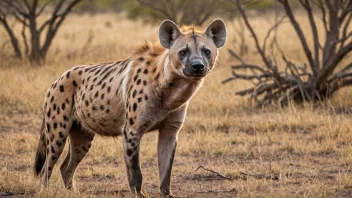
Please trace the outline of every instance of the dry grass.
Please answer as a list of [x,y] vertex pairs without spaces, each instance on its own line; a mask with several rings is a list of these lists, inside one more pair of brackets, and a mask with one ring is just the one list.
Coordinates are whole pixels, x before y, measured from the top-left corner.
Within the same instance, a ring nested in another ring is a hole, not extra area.
[[[228,21],[230,40],[227,46],[221,52],[220,63],[207,79],[204,86],[192,100],[184,127],[179,136],[179,142],[173,170],[173,190],[176,195],[188,197],[349,197],[352,192],[352,140],[350,114],[348,107],[350,95],[348,91],[342,91],[332,100],[317,107],[309,104],[302,107],[291,105],[285,109],[273,106],[263,109],[254,108],[246,99],[234,96],[235,91],[248,86],[246,82],[237,81],[222,86],[221,81],[230,75],[228,65],[234,62],[228,55],[226,49],[235,45],[231,39],[234,30]],[[157,28],[137,22],[132,22],[119,15],[102,14],[94,16],[79,16],[71,15],[61,29],[52,47],[46,64],[39,68],[30,67],[27,62],[17,63],[7,58],[0,61],[0,191],[25,192],[23,196],[54,197],[88,197],[125,196],[129,193],[122,154],[121,137],[116,139],[100,137],[96,138],[91,150],[76,172],[76,178],[81,194],[65,191],[57,167],[54,171],[49,190],[41,194],[36,194],[39,181],[32,176],[32,165],[37,142],[40,123],[41,108],[45,91],[56,78],[73,65],[79,64],[105,62],[124,58],[133,47],[156,36]],[[156,159],[156,132],[145,135],[142,142],[141,159],[145,182],[144,187],[154,198],[158,192],[158,179]],[[288,50],[287,55],[298,62],[304,60],[301,48],[288,24],[284,24],[278,38],[283,48]],[[200,164],[233,178],[235,180],[226,180],[203,170],[194,171]],[[257,29],[267,28],[270,24],[258,17],[251,20]],[[252,50],[248,56],[253,62],[259,62],[259,57]],[[5,43],[6,37],[4,31],[0,29],[0,44]],[[10,47],[5,45],[0,52],[5,56],[9,53]],[[304,21],[301,16],[302,25],[307,29],[308,23]],[[264,38],[265,32],[260,30],[259,37]]]

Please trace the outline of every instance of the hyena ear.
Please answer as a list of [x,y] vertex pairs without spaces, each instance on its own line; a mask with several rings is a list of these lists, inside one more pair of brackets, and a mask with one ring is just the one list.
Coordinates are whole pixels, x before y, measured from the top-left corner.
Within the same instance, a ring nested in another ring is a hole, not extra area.
[[176,39],[182,34],[179,28],[173,21],[169,20],[164,20],[161,24],[159,28],[159,39],[162,46],[168,49],[172,46]]
[[204,32],[208,37],[212,39],[214,43],[217,48],[221,48],[226,42],[227,32],[226,27],[222,19],[216,19],[210,23]]

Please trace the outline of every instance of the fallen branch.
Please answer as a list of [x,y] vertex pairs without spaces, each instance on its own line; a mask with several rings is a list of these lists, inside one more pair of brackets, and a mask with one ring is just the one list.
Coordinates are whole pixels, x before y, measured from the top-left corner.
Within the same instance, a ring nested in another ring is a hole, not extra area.
[[232,178],[223,174],[210,169],[206,168],[205,167],[201,165],[201,167],[200,165],[197,169],[196,168],[192,174],[200,169],[202,169],[215,174],[220,177],[224,179],[231,180],[232,180],[233,182],[234,178]]

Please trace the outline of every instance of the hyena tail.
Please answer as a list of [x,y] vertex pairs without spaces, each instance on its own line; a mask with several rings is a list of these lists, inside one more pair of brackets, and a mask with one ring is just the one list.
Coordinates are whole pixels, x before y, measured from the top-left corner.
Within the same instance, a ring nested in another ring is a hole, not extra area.
[[34,169],[34,175],[36,176],[40,175],[41,171],[43,168],[45,163],[46,157],[46,148],[47,146],[45,140],[46,142],[45,133],[45,120],[43,115],[42,127],[41,125],[40,133],[40,137],[36,154],[35,158]]

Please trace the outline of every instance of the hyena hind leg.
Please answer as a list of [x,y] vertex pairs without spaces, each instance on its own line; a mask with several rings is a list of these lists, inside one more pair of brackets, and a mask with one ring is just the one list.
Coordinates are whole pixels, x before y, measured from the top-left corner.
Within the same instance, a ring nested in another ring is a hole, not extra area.
[[64,148],[66,141],[68,132],[69,131],[61,127],[60,130],[57,123],[58,122],[52,120],[46,121],[45,121],[47,129],[46,136],[45,134],[46,140],[46,145],[45,162],[41,171],[41,191],[47,188],[49,180],[52,174],[53,169]]
[[78,165],[86,155],[88,152],[91,146],[91,142],[93,141],[94,137],[94,133],[91,133],[86,131],[79,125],[73,125],[69,133],[70,144],[69,145],[69,150],[65,159],[60,168],[61,173],[65,186],[66,189],[70,189],[77,190],[75,187],[73,179],[75,171]]

